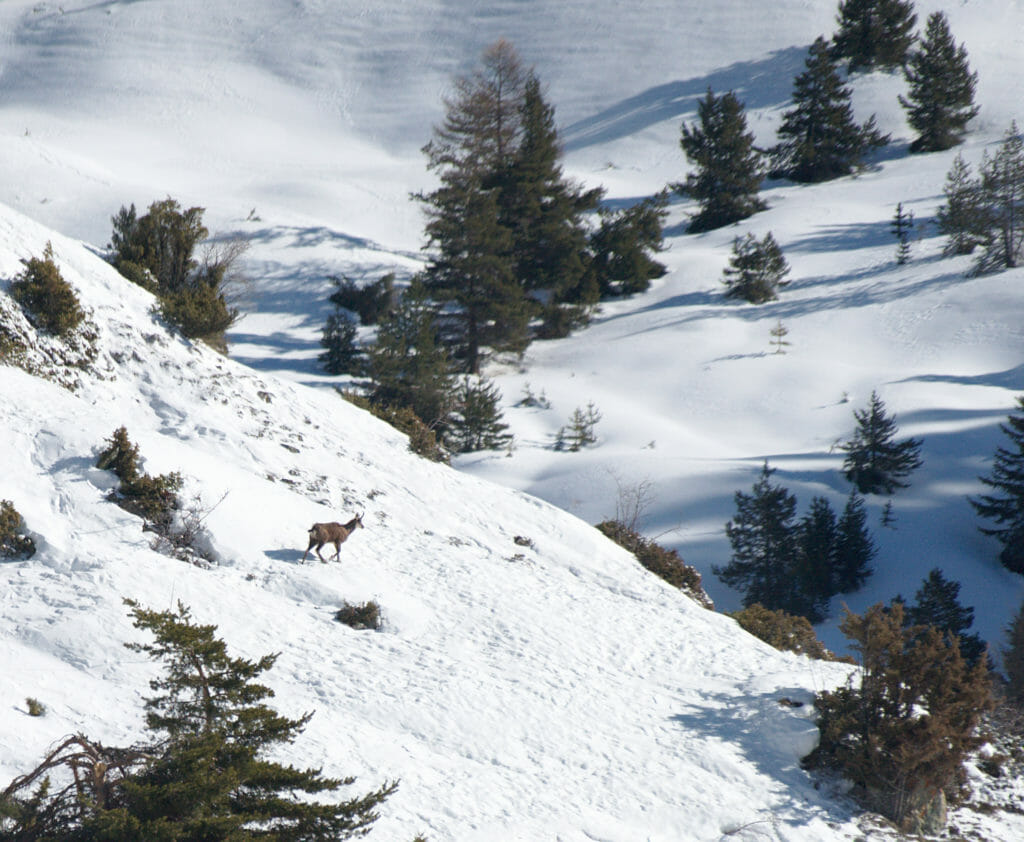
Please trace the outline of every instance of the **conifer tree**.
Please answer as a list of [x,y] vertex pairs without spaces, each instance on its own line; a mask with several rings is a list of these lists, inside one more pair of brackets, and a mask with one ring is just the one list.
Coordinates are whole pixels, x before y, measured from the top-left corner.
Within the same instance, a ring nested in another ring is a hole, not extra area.
[[848,59],[851,72],[876,69],[893,69],[904,64],[909,50],[914,41],[913,28],[916,21],[912,0],[840,0],[837,19],[839,28],[833,37],[832,56],[837,59]]
[[892,231],[898,242],[897,251],[897,265],[904,265],[909,261],[910,251],[909,237],[914,225],[913,212],[904,213],[901,201],[897,207],[890,225]]
[[501,176],[511,164],[521,136],[521,107],[527,75],[515,51],[508,42],[500,41],[484,52],[481,68],[471,76],[455,80],[455,96],[446,102],[446,118],[424,149],[429,169],[438,175],[441,185],[429,194],[417,194],[428,218],[425,230],[430,258],[424,273],[424,283],[436,301],[452,303],[458,310],[457,353],[469,373],[479,373],[484,345],[502,350],[522,351],[527,344],[526,329],[530,313],[516,276],[512,233],[501,217]]
[[1005,134],[1002,142],[993,156],[984,155],[981,167],[981,200],[985,208],[986,234],[983,241],[984,250],[977,258],[974,269],[976,275],[1019,266],[1024,262],[1024,141],[1014,121]]
[[980,108],[973,103],[978,74],[970,72],[965,46],[957,46],[950,32],[945,14],[940,11],[929,16],[924,37],[917,49],[912,52],[904,72],[909,87],[908,98],[899,97],[899,101],[907,113],[909,123],[919,134],[910,147],[910,152],[929,152],[947,149],[961,142],[967,123],[977,115]]
[[971,667],[960,654],[957,639],[946,640],[936,628],[905,627],[903,606],[896,602],[888,609],[878,603],[859,616],[849,612],[840,627],[861,659],[861,669],[852,675],[845,687],[818,694],[815,700],[820,736],[819,746],[804,761],[810,767],[833,767],[856,786],[855,792],[871,807],[893,820],[905,832],[937,834],[942,828],[922,826],[921,818],[930,802],[945,802],[945,794],[957,792],[965,777],[963,763],[967,755],[983,743],[977,731],[982,714],[992,707],[991,684],[985,664],[981,660]]
[[773,151],[776,164],[773,171],[799,182],[821,182],[851,173],[862,162],[864,155],[888,142],[888,136],[882,135],[875,126],[873,116],[861,127],[854,123],[850,89],[843,85],[824,39],[819,37],[810,48],[805,70],[795,78],[793,92],[794,107],[783,115],[783,122],[778,131],[780,142]]
[[415,277],[396,307],[379,325],[376,342],[369,351],[371,384],[370,400],[377,405],[396,409],[409,408],[429,427],[443,432],[451,407],[453,384],[446,350],[436,341],[436,311],[429,301],[426,291],[419,279]]
[[354,321],[340,307],[335,312],[329,315],[322,333],[320,344],[325,350],[317,357],[329,375],[337,375],[345,373],[356,375],[362,374],[365,368],[365,358],[361,349],[356,345],[357,327]]
[[758,304],[776,299],[779,288],[786,285],[785,277],[789,271],[789,266],[770,231],[760,241],[750,232],[742,240],[738,237],[734,239],[729,265],[723,271],[727,297],[741,298],[751,303]]
[[41,768],[52,769],[65,760],[70,769],[83,771],[82,756],[86,754],[88,774],[77,773],[78,785],[51,791],[45,786],[26,799],[16,793],[34,780],[32,774],[21,779],[0,813],[12,817],[0,823],[0,839],[45,842],[116,842],[243,842],[256,839],[339,840],[363,836],[378,817],[377,808],[396,790],[397,783],[388,783],[364,795],[340,802],[321,802],[314,797],[355,783],[353,778],[325,778],[319,769],[301,769],[268,760],[264,755],[276,746],[292,742],[301,732],[313,714],[294,719],[283,717],[265,703],[275,693],[257,680],[275,664],[276,654],[254,661],[229,656],[224,642],[214,636],[215,626],[194,624],[187,608],[154,613],[128,601],[136,627],[152,633],[155,642],[128,646],[163,663],[163,674],[149,683],[154,694],[145,701],[148,741],[131,749],[109,749],[78,736],[73,753],[51,755]]
[[988,212],[984,203],[980,181],[972,178],[970,166],[958,153],[947,175],[944,189],[945,203],[937,210],[936,219],[939,232],[949,238],[943,250],[944,256],[951,256],[971,254],[979,243],[986,239],[988,226]]
[[832,563],[832,588],[835,593],[851,593],[860,589],[874,571],[871,564],[877,553],[877,549],[867,527],[867,514],[863,498],[851,491],[837,526],[837,535]]
[[664,219],[667,215],[667,195],[663,192],[623,209],[611,210],[603,208],[599,210],[600,224],[589,240],[592,255],[591,266],[597,286],[603,296],[634,294],[648,290],[651,280],[661,277],[667,272],[666,267],[651,256],[663,250]]
[[844,476],[863,494],[891,494],[898,488],[909,487],[903,480],[922,464],[919,454],[922,441],[911,438],[898,442],[894,441],[897,430],[895,419],[886,415],[884,403],[873,390],[868,408],[853,411],[858,425],[853,437],[841,447],[847,454],[843,464]]
[[786,609],[792,613],[804,616],[812,623],[818,623],[826,618],[829,600],[838,591],[833,587],[834,570],[839,532],[835,513],[826,498],[817,496],[812,499],[809,509],[797,526],[797,541],[798,553],[793,577],[795,593],[792,602],[794,608],[803,602],[802,610]]
[[525,84],[520,112],[521,132],[517,149],[501,179],[501,202],[503,223],[512,231],[512,248],[516,276],[525,291],[549,291],[557,301],[589,306],[597,302],[598,291],[589,279],[588,231],[583,215],[596,209],[603,190],[585,190],[565,177],[559,163],[562,152],[554,119],[554,108],[545,101],[539,79],[531,72]]
[[449,421],[449,431],[446,440],[452,450],[461,453],[505,448],[511,444],[513,438],[504,422],[500,407],[501,394],[495,384],[483,378],[464,376],[460,383],[453,400],[453,411]]
[[996,449],[990,476],[978,478],[994,492],[968,499],[978,515],[994,525],[980,528],[983,533],[994,536],[1003,546],[998,558],[1006,568],[1017,573],[1024,573],[1024,395],[1017,398],[1017,413],[1009,415],[1006,422],[999,427],[1009,440]]
[[769,609],[787,608],[793,593],[793,570],[797,551],[794,523],[796,500],[786,489],[770,480],[775,469],[770,469],[766,460],[751,494],[736,491],[735,498],[737,513],[724,527],[732,548],[732,557],[725,567],[714,566],[713,571],[727,586],[744,590],[743,603],[745,607],[758,603]]
[[1024,604],[1018,610],[1013,619],[1006,629],[1006,638],[1007,646],[1002,650],[1003,660],[1003,666],[1007,681],[1006,693],[1009,699],[1019,707],[1024,708]]
[[767,207],[766,203],[757,196],[762,178],[760,155],[754,148],[754,135],[748,131],[742,104],[731,90],[717,98],[709,88],[705,98],[698,103],[698,122],[692,126],[683,124],[680,144],[687,158],[696,168],[676,190],[699,201],[701,209],[691,220],[688,231],[693,232],[712,230],[742,220]]
[[[915,594],[915,604],[905,606],[905,626],[932,626],[952,638],[958,638],[960,653],[972,667],[985,655],[986,645],[977,633],[969,634],[968,630],[974,623],[974,607],[963,607],[958,600],[961,584],[946,578],[939,568],[933,568]],[[903,601],[898,596],[895,601]]]

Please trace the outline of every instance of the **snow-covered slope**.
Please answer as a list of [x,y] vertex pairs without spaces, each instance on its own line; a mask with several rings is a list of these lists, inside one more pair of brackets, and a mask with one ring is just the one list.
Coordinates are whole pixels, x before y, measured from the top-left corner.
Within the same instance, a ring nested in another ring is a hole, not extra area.
[[[647,295],[606,305],[592,327],[565,341],[533,344],[522,363],[493,366],[517,441],[515,452],[462,458],[453,472],[407,456],[399,436],[338,399],[315,362],[331,276],[415,272],[423,218],[407,194],[430,184],[421,153],[452,75],[473,68],[483,47],[504,36],[538,69],[562,126],[568,172],[619,201],[647,195],[685,174],[677,133],[707,89],[738,91],[761,143],[769,144],[811,40],[834,29],[834,4],[808,0],[618,3],[572,0],[325,2],[321,0],[5,0],[0,10],[0,296],[25,259],[52,241],[61,268],[93,311],[102,353],[76,392],[0,367],[0,499],[14,499],[41,544],[35,560],[0,567],[0,689],[0,780],[26,769],[53,739],[77,728],[108,742],[132,739],[149,669],[120,648],[134,634],[120,601],[126,595],[158,608],[183,600],[245,655],[283,652],[272,679],[284,712],[318,711],[293,756],[371,782],[402,778],[374,837],[403,840],[422,830],[430,839],[712,839],[753,821],[737,838],[844,839],[858,834],[843,807],[822,801],[794,762],[813,736],[806,710],[778,708],[778,695],[805,699],[843,672],[774,653],[651,579],[586,525],[613,513],[620,490],[650,484],[647,530],[699,568],[720,609],[740,604],[709,572],[730,557],[723,526],[767,457],[804,508],[816,493],[841,506],[848,490],[833,446],[852,432],[852,413],[877,388],[905,434],[924,437],[924,466],[895,501],[896,530],[877,524],[885,499],[869,502],[880,553],[870,585],[847,601],[855,609],[914,590],[933,566],[960,580],[982,636],[995,643],[1024,596],[1021,580],[1001,569],[965,501],[1001,439],[997,426],[1024,387],[1024,270],[968,281],[964,260],[943,260],[933,228],[919,225],[909,266],[896,267],[889,221],[899,201],[922,223],[933,216],[955,152],[976,164],[1021,110],[1024,6],[1012,0],[917,3],[919,22],[941,7],[979,74],[980,114],[960,151],[909,157],[898,75],[873,74],[853,80],[859,117],[874,112],[895,143],[862,176],[811,187],[770,184],[768,211],[722,232],[685,236],[686,202],[672,204],[663,277]],[[248,313],[232,332],[231,361],[171,338],[147,315],[151,301],[97,259],[117,207],[171,196],[206,208],[209,227],[250,239]],[[137,521],[103,500],[111,478],[92,467],[94,450],[123,423],[154,472],[179,470],[212,511],[208,521],[222,563],[202,571],[152,553]],[[781,301],[758,308],[723,302],[719,281],[734,236],[772,231],[793,267]],[[367,527],[343,547],[343,565],[298,564],[308,523],[367,509]],[[553,453],[550,438],[588,400],[602,412],[598,447],[577,454]],[[330,619],[340,601],[380,600],[391,622],[386,634],[357,634]],[[769,330],[781,320],[789,330],[787,355],[771,354]],[[525,388],[551,399],[550,411],[515,407]],[[28,718],[20,701],[32,695],[50,706],[47,718]],[[986,827],[986,839],[1020,839],[1022,829]],[[830,646],[843,645],[834,620],[820,629]]]

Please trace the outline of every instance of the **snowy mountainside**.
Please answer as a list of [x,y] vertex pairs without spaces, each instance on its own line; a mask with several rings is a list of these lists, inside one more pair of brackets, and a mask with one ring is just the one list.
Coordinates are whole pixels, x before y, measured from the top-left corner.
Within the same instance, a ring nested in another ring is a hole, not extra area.
[[[51,241],[56,260],[99,326],[97,362],[75,392],[11,367],[0,367],[0,498],[14,500],[39,547],[33,559],[0,565],[0,696],[8,701],[0,715],[0,778],[27,771],[57,738],[77,730],[110,745],[137,737],[151,666],[121,647],[136,638],[121,601],[127,596],[155,609],[186,602],[200,622],[215,622],[233,650],[248,657],[281,652],[270,680],[282,712],[317,711],[288,757],[339,774],[357,773],[363,786],[397,776],[402,788],[387,804],[374,838],[490,839],[707,838],[769,814],[793,826],[793,839],[831,839],[828,821],[853,826],[848,814],[816,795],[795,763],[816,739],[807,709],[781,707],[779,696],[809,700],[811,691],[840,681],[848,669],[775,652],[659,581],[589,526],[543,502],[410,456],[400,435],[334,396],[262,376],[170,335],[147,313],[152,300],[82,246],[2,209],[0,260],[6,272]],[[201,494],[219,563],[207,571],[153,552],[139,520],[104,499],[113,477],[93,466],[99,445],[122,423],[139,446],[147,472],[181,471],[186,495]],[[308,523],[365,509],[367,526],[343,546],[342,564],[300,563]],[[379,601],[389,621],[383,633],[354,632],[331,618],[341,602]],[[20,701],[30,696],[46,704],[47,716],[30,718]]]

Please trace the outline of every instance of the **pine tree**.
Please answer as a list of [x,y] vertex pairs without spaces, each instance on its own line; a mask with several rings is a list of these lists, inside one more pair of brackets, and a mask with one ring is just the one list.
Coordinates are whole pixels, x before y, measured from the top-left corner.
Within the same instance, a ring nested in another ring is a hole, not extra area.
[[826,498],[818,496],[813,498],[807,512],[798,524],[796,536],[798,550],[793,579],[794,591],[792,602],[795,609],[801,601],[803,610],[786,609],[792,613],[804,616],[812,623],[818,623],[826,618],[829,600],[837,591],[833,586],[835,562],[839,532],[835,513]]
[[329,375],[351,374],[360,375],[365,371],[365,355],[356,343],[358,329],[354,321],[339,307],[335,312],[329,315],[322,333],[320,344],[326,350],[317,357]]
[[729,264],[723,272],[727,297],[741,298],[751,303],[758,304],[776,299],[779,288],[786,285],[785,277],[789,271],[789,266],[770,231],[760,242],[751,232],[742,239],[735,237]]
[[771,482],[773,471],[766,461],[751,494],[736,491],[735,498],[737,513],[724,527],[732,548],[732,560],[724,567],[714,566],[713,571],[727,586],[744,590],[743,603],[745,607],[757,603],[771,609],[786,608],[793,595],[793,570],[797,551],[794,522],[797,499],[781,486]]
[[1009,440],[1006,445],[997,447],[990,476],[979,478],[982,483],[995,491],[991,493],[968,499],[978,515],[986,520],[994,522],[993,526],[980,528],[983,533],[994,536],[1003,546],[998,558],[1006,568],[1017,573],[1024,573],[1024,396],[1016,398],[1018,413],[1009,415],[1005,424],[999,426]]
[[450,303],[458,309],[457,353],[469,373],[479,373],[483,346],[520,352],[526,347],[529,310],[516,276],[512,233],[502,219],[501,176],[511,164],[522,133],[521,108],[527,75],[513,47],[501,40],[484,52],[481,69],[471,76],[455,80],[455,97],[446,101],[446,118],[423,151],[428,157],[428,170],[436,172],[442,184],[431,193],[416,195],[426,211],[426,248],[432,249],[423,281],[436,301]]
[[688,231],[693,232],[712,230],[742,220],[767,207],[766,203],[757,196],[762,178],[760,155],[754,148],[754,135],[748,131],[743,105],[731,90],[717,99],[709,88],[704,100],[698,103],[698,123],[692,126],[683,124],[680,144],[687,158],[696,168],[676,190],[699,201],[701,205],[700,211],[691,220]]
[[363,836],[378,817],[377,808],[396,790],[396,782],[344,802],[322,802],[313,798],[322,793],[334,793],[355,780],[326,778],[319,769],[301,769],[268,760],[264,755],[276,746],[292,742],[301,732],[313,714],[294,719],[283,717],[265,703],[275,693],[257,680],[275,664],[276,654],[253,661],[229,656],[224,642],[214,636],[215,626],[194,624],[189,610],[179,604],[178,611],[153,612],[128,601],[137,628],[150,632],[156,642],[127,646],[164,664],[163,674],[149,683],[155,694],[145,701],[148,741],[131,749],[109,749],[80,736],[64,743],[74,751],[52,753],[40,768],[52,769],[61,764],[78,771],[77,785],[51,791],[44,786],[29,798],[18,798],[17,791],[32,784],[33,775],[22,778],[2,811],[14,817],[0,826],[0,839],[75,842],[192,842],[242,842],[255,839],[338,840]]
[[851,491],[837,526],[837,535],[832,564],[832,588],[835,593],[850,593],[858,591],[873,573],[872,562],[877,553],[877,549],[867,527],[867,514],[863,499],[855,493]]
[[983,243],[984,249],[975,262],[974,273],[981,274],[1019,266],[1024,260],[1024,141],[1015,122],[1012,122],[994,156],[984,155],[981,167],[981,199],[986,209],[985,220],[987,230]]
[[1024,708],[1024,604],[1018,610],[1005,632],[1007,645],[1002,651],[1003,659],[1003,666],[1007,681],[1006,693],[1009,699],[1017,706]]
[[929,152],[947,149],[961,142],[967,123],[977,115],[979,107],[974,105],[974,96],[978,75],[970,71],[965,47],[956,45],[950,32],[945,14],[935,11],[928,19],[924,38],[912,53],[904,72],[909,87],[908,98],[899,97],[899,101],[907,113],[909,123],[919,134],[910,147],[910,152]]
[[936,219],[939,232],[949,238],[943,250],[944,256],[950,256],[971,254],[979,243],[985,240],[988,227],[988,211],[985,206],[980,181],[972,178],[970,166],[958,153],[947,175],[944,189],[945,203],[937,210]]
[[370,401],[380,406],[396,409],[409,408],[428,427],[443,432],[451,407],[453,387],[447,352],[437,341],[436,313],[421,282],[415,277],[395,308],[380,324],[375,345],[369,350],[371,386]]
[[784,338],[789,334],[789,330],[783,324],[779,319],[776,324],[770,331],[772,338],[772,343],[775,347],[775,354],[786,354],[784,348],[792,344]]
[[968,634],[967,630],[974,624],[974,607],[963,607],[958,600],[961,584],[946,578],[939,568],[933,568],[915,594],[915,604],[905,606],[905,626],[932,626],[951,638],[958,638],[960,653],[972,667],[985,655],[987,646],[977,633]]
[[913,212],[904,214],[901,201],[897,206],[895,213],[890,225],[892,231],[898,242],[897,253],[897,265],[905,265],[909,260],[910,248],[909,237],[914,225]]
[[450,429],[445,441],[455,453],[502,449],[510,445],[513,437],[508,431],[508,425],[503,422],[500,408],[501,394],[495,384],[483,378],[464,376],[455,394],[453,411],[449,423]]
[[945,793],[957,791],[965,779],[963,759],[983,742],[977,730],[982,714],[992,707],[991,684],[985,664],[980,661],[971,668],[960,654],[956,639],[948,640],[935,628],[905,627],[903,607],[897,602],[888,609],[878,603],[859,616],[848,612],[840,627],[861,659],[861,669],[850,676],[847,686],[818,694],[815,700],[820,734],[819,746],[803,761],[810,767],[833,767],[856,786],[855,792],[872,808],[891,818],[905,832],[938,834],[942,828],[922,826],[922,818],[931,802],[945,802]]
[[559,163],[562,152],[554,119],[554,109],[544,98],[540,82],[531,72],[525,84],[520,112],[521,132],[518,148],[505,172],[501,174],[501,203],[503,223],[512,231],[512,248],[516,276],[525,291],[548,291],[556,301],[590,306],[597,302],[598,291],[589,280],[588,232],[583,215],[595,210],[603,193],[602,189],[586,190],[565,177]]
[[891,494],[898,488],[909,487],[903,480],[922,464],[919,454],[922,441],[911,438],[898,443],[894,441],[897,430],[895,419],[886,415],[884,403],[873,390],[868,409],[853,411],[858,425],[853,437],[841,447],[847,454],[843,464],[844,475],[863,494]]
[[626,208],[617,210],[599,209],[600,224],[589,240],[592,256],[591,266],[597,287],[603,297],[615,295],[628,295],[646,291],[652,280],[663,276],[667,271],[665,266],[651,256],[663,250],[663,227],[667,212],[667,194],[660,193]]
[[840,0],[837,19],[840,28],[833,37],[832,56],[837,59],[849,59],[851,72],[876,69],[893,69],[904,64],[909,50],[914,41],[913,28],[916,21],[912,0]]
[[794,108],[783,115],[783,122],[778,131],[780,142],[772,152],[776,162],[773,172],[787,176],[797,182],[821,182],[848,174],[861,164],[864,155],[888,142],[888,137],[878,133],[872,116],[863,126],[858,126],[853,119],[850,90],[843,85],[824,39],[819,36],[810,49],[805,71],[795,78],[793,92]]

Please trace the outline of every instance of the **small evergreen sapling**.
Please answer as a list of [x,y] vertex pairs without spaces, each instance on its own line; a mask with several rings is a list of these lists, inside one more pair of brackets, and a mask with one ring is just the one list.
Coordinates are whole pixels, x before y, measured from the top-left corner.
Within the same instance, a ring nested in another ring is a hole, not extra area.
[[726,286],[726,297],[741,298],[755,305],[776,299],[779,288],[789,283],[784,280],[789,271],[789,266],[770,231],[761,241],[749,232],[742,240],[738,237],[734,239],[729,265],[723,271],[723,282]]
[[984,155],[981,167],[981,199],[985,208],[984,221],[986,228],[982,242],[983,250],[976,259],[972,273],[979,275],[1019,266],[1024,262],[1024,139],[1014,121],[1005,134],[1001,143],[993,156]]
[[785,347],[792,345],[785,337],[789,335],[789,331],[779,319],[776,325],[771,329],[770,333],[772,337],[772,344],[775,348],[775,354],[786,354]]
[[568,426],[561,427],[556,436],[555,449],[576,452],[586,446],[597,443],[595,428],[603,416],[591,401],[585,409],[577,407],[570,418]]
[[898,265],[905,265],[910,259],[910,235],[914,227],[914,219],[913,212],[904,213],[901,201],[897,207],[890,225],[892,232],[898,243],[896,261]]
[[943,250],[943,256],[970,255],[980,243],[984,242],[987,236],[989,212],[983,198],[981,181],[972,178],[970,165],[958,154],[947,174],[944,189],[945,202],[937,209],[936,220],[938,231],[948,238]]
[[452,450],[460,453],[484,450],[496,450],[508,447],[513,438],[504,422],[500,407],[501,395],[496,385],[484,378],[472,378],[467,375],[462,380],[455,394],[454,407],[449,423],[449,432],[446,439]]
[[25,309],[36,326],[58,337],[65,338],[82,323],[85,317],[74,289],[66,282],[54,260],[52,245],[48,242],[41,258],[33,257],[22,261],[25,267],[24,271],[13,280],[10,289],[11,297]]

